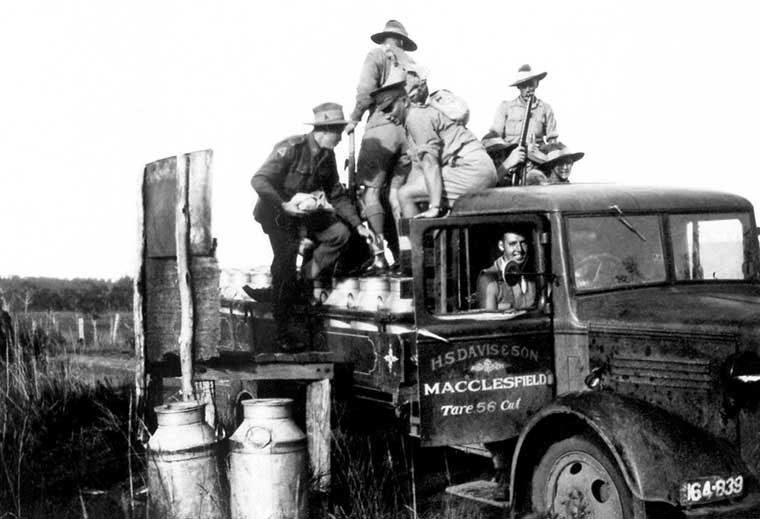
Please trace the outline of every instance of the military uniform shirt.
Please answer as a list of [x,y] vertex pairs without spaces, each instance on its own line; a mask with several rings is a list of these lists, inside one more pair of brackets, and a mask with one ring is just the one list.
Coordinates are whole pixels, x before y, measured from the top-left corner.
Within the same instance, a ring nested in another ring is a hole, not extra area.
[[254,175],[251,182],[259,197],[254,212],[255,217],[265,228],[274,224],[278,215],[282,214],[281,204],[297,193],[308,193],[321,189],[325,192],[327,198],[341,217],[353,227],[360,225],[361,221],[344,188],[339,181],[334,153],[332,150],[320,148],[314,138],[313,133],[290,137],[276,144],[266,161]]
[[[509,143],[515,143],[519,141],[527,103],[519,96],[515,99],[500,103],[490,130]],[[549,104],[535,97],[534,100],[528,130],[528,138],[535,136],[536,141],[541,142],[545,137],[549,139],[558,137],[556,121],[552,109]]]
[[[384,84],[388,77],[393,67],[398,66],[406,70],[408,64],[415,62],[403,49],[396,47],[388,47],[378,46],[370,51],[366,57],[361,71],[357,90],[355,107],[351,114],[351,120],[359,121],[366,110],[371,109],[373,104],[371,92]],[[368,121],[368,127],[373,123],[383,123],[382,119]]]

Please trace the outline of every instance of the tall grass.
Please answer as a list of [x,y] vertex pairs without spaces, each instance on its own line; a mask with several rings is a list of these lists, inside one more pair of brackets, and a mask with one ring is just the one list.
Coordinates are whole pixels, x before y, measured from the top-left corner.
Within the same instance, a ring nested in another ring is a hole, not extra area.
[[108,488],[127,479],[130,461],[137,467],[141,458],[135,448],[139,444],[129,437],[129,422],[134,419],[130,403],[130,388],[115,388],[105,384],[87,385],[74,379],[65,366],[54,369],[48,366],[46,353],[60,345],[58,337],[47,335],[40,327],[30,327],[26,321],[16,319],[15,343],[4,348],[0,365],[0,490],[0,518],[69,517],[82,517],[83,508],[78,499],[82,490]]
[[[447,465],[440,458],[445,449],[421,450],[417,442],[406,435],[392,416],[384,417],[368,410],[350,411],[339,405],[337,427],[333,429],[332,503],[329,510],[323,510],[322,518],[335,519],[489,519],[503,516],[503,512],[445,495],[442,490],[453,481]],[[470,472],[474,473],[478,470],[471,467]]]

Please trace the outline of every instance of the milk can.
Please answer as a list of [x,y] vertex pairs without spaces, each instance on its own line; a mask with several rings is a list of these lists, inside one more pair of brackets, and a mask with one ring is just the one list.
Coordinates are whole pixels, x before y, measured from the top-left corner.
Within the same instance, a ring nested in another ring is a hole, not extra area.
[[231,519],[306,519],[308,512],[307,444],[305,435],[293,422],[291,409],[292,399],[248,399],[242,402],[244,409],[244,421],[230,438],[229,470]]
[[330,281],[319,279],[315,279],[313,283],[313,293],[312,304],[324,304],[328,299],[332,291],[332,285]]
[[360,289],[360,282],[359,278],[346,278],[341,280],[336,280],[335,287],[325,302],[326,305],[342,308],[347,308],[352,309],[356,307],[358,302]]
[[369,277],[360,279],[360,294],[357,307],[373,312],[388,309],[390,285],[389,279],[384,276],[379,277]]
[[222,519],[226,517],[226,512],[218,463],[218,447],[213,429],[204,421],[205,404],[196,402],[178,402],[155,407],[159,427],[148,441],[148,476],[150,517],[175,519],[198,518]]

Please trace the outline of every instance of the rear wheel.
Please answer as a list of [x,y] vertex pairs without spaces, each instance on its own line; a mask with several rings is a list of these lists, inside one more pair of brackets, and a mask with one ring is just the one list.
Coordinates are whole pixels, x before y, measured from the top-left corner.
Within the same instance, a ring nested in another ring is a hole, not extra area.
[[534,510],[540,512],[552,511],[558,519],[633,519],[634,500],[616,464],[605,451],[594,442],[583,436],[573,436],[551,446],[542,458],[533,474],[531,499]]

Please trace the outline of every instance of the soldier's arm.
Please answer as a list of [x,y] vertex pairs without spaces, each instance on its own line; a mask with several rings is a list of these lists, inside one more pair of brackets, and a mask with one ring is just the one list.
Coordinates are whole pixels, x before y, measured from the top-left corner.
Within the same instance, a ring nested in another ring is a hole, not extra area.
[[282,183],[290,165],[295,155],[295,149],[287,140],[277,144],[264,163],[251,179],[251,185],[261,199],[276,207],[280,207],[285,200],[279,195],[278,188]]
[[495,114],[494,119],[488,131],[494,133],[499,137],[504,138],[505,134],[505,129],[506,121],[508,114],[508,108],[506,102],[501,102],[498,106]]
[[545,110],[545,135],[548,140],[556,140],[558,137],[558,133],[556,120],[551,106],[544,102]]
[[372,102],[370,94],[372,91],[379,87],[382,75],[382,67],[384,56],[381,48],[376,48],[368,53],[363,64],[358,83],[356,97],[356,104],[351,114],[350,119],[354,121],[360,121],[364,113],[370,106]]

